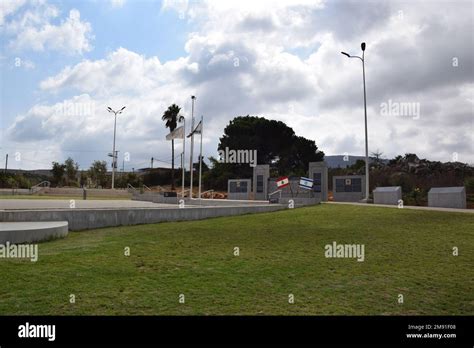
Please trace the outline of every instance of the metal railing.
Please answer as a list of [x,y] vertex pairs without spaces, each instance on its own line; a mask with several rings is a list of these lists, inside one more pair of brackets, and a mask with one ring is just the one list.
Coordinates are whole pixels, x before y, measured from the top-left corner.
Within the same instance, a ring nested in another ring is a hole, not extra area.
[[201,193],[201,197],[200,197],[201,199],[203,195],[210,192],[211,194],[212,192],[211,197],[212,200],[214,197],[214,190],[212,189],[213,190],[208,190]]
[[31,193],[35,193],[39,192],[42,189],[46,187],[50,187],[51,183],[48,181],[43,181],[38,184],[31,187],[30,190]]
[[183,197],[184,197],[184,194],[189,191],[191,190],[187,189],[178,193]]
[[282,195],[282,190],[280,189],[278,190],[277,190],[269,194],[268,197],[270,199],[272,195],[277,194],[275,193],[279,193],[279,199],[281,199]]

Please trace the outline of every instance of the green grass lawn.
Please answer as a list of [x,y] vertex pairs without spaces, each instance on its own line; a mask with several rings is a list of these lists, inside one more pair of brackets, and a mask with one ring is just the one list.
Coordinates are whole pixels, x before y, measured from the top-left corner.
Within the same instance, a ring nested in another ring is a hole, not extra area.
[[[38,263],[23,260],[0,259],[0,315],[142,315],[336,315],[474,315],[474,214],[324,204],[317,206],[269,213],[195,221],[111,228],[72,233],[65,239],[40,244]],[[365,262],[358,262],[354,259],[332,259],[324,257],[324,246],[333,242],[365,244]],[[124,256],[124,247],[131,247],[131,257]],[[76,304],[69,303],[69,294],[76,294]],[[288,303],[288,294],[295,295],[295,304]],[[459,256],[452,256],[453,246],[459,247]],[[178,303],[179,294],[185,294],[185,304]],[[398,294],[404,294],[404,304],[398,304]],[[234,247],[240,247],[240,256],[234,256]]]

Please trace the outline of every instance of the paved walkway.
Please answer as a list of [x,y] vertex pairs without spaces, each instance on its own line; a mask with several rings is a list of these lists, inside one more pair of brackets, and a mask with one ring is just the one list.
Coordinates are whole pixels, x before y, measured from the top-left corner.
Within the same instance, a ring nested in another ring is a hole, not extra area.
[[333,202],[329,201],[331,202],[324,202],[322,203],[333,204],[358,205],[358,206],[375,207],[373,206],[380,207],[389,208],[404,209],[422,210],[429,211],[441,211],[448,212],[469,213],[474,213],[474,209],[463,209],[445,208],[437,207],[415,206],[410,206],[404,205],[403,208],[398,208],[398,206],[394,205],[371,204],[355,202]]

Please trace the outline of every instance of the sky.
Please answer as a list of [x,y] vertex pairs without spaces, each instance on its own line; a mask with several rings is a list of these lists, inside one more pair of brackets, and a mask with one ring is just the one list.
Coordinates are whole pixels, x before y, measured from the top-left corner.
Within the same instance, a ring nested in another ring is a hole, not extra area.
[[[326,155],[363,155],[365,150],[362,61],[341,55],[341,51],[361,56],[360,42],[366,42],[365,59],[369,152],[382,152],[385,159],[413,152],[432,161],[474,163],[474,1],[418,1],[220,0],[63,0],[2,0],[0,7],[0,113],[0,162],[9,154],[9,168],[28,169],[50,168],[52,160],[61,162],[71,156],[84,170],[95,160],[111,160],[107,155],[112,151],[114,118],[105,108],[127,108],[117,119],[116,148],[119,152],[119,167],[127,171],[150,166],[151,156],[155,159],[154,166],[171,166],[171,143],[164,138],[168,132],[160,118],[169,105],[178,103],[189,127],[191,114],[191,94],[196,96],[195,117],[204,117],[203,150],[205,157],[218,156],[217,145],[226,125],[236,116],[255,115],[284,122],[300,135],[313,140]],[[182,149],[181,141],[176,141],[176,161]]]

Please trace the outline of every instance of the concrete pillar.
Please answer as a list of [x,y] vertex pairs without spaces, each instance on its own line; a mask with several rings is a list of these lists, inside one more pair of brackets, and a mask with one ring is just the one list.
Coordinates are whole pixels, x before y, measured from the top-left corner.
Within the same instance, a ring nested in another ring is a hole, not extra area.
[[328,201],[328,170],[326,162],[323,161],[319,162],[310,162],[309,164],[308,177],[314,181],[313,188],[313,192],[316,198],[317,197],[322,201]]
[[267,163],[267,165],[258,165],[254,167],[253,174],[253,188],[254,200],[268,200],[268,182],[270,175],[270,167]]

